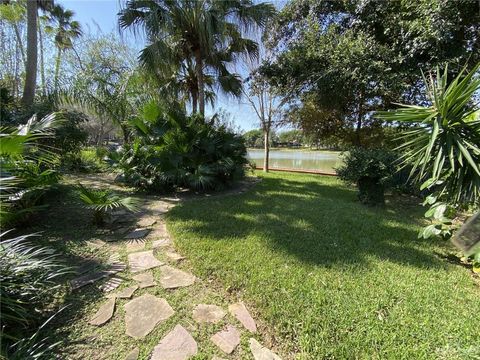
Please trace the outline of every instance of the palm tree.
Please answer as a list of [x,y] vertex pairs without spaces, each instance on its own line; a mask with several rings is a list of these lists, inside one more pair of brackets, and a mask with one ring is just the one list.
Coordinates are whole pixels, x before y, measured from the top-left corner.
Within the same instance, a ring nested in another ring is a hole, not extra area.
[[[228,84],[235,95],[240,96],[241,83],[238,85],[238,76],[230,73],[226,65],[237,62],[240,55],[245,54],[257,55],[258,49],[257,43],[241,35],[248,32],[255,27],[263,27],[268,19],[276,12],[273,5],[265,3],[254,4],[252,0],[233,0],[229,1],[215,0],[183,0],[177,1],[165,0],[145,1],[129,1],[126,6],[119,14],[119,23],[122,28],[143,28],[150,44],[141,52],[140,61],[155,71],[174,72],[185,62],[190,62],[194,67],[198,91],[198,106],[200,114],[205,114],[205,73],[210,71],[224,88]],[[193,105],[195,97],[191,96]]]
[[72,40],[81,36],[82,33],[80,25],[77,21],[73,20],[74,12],[64,8],[60,5],[55,5],[50,14],[50,21],[56,25],[55,28],[49,26],[45,29],[50,32],[55,32],[55,44],[57,48],[57,52],[55,68],[54,83],[54,91],[58,90],[59,73],[61,62],[61,56],[63,51],[73,48]]
[[30,106],[33,102],[35,95],[36,85],[38,49],[37,46],[37,26],[38,10],[39,6],[43,11],[50,9],[53,5],[53,0],[29,0],[27,3],[27,44],[26,69],[25,81],[22,101],[26,106]]

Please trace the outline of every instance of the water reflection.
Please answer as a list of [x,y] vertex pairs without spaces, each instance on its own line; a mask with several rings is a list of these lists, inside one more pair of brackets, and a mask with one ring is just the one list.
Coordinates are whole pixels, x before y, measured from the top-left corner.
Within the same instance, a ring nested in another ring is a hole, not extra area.
[[[325,172],[335,172],[334,168],[339,167],[342,163],[339,153],[335,152],[311,151],[296,151],[286,150],[282,151],[274,150],[270,152],[270,168],[282,168],[308,170],[315,170]],[[262,166],[264,152],[260,149],[252,149],[248,151],[248,158],[258,166]]]

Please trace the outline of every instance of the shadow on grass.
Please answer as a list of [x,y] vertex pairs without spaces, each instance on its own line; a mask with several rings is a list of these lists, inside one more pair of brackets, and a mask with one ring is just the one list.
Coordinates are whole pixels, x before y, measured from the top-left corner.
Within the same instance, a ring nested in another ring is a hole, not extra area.
[[267,177],[251,191],[244,195],[228,197],[221,199],[197,200],[196,204],[183,204],[169,213],[169,219],[182,222],[185,231],[195,233],[198,237],[216,241],[248,241],[248,236],[254,236],[266,242],[272,250],[294,256],[303,262],[321,266],[331,266],[335,264],[355,264],[368,266],[370,256],[397,263],[419,267],[440,267],[443,263],[431,253],[423,241],[417,239],[419,220],[422,210],[417,206],[400,205],[394,199],[384,207],[374,208],[366,207],[356,201],[356,191],[340,185],[336,179],[327,179],[307,181],[296,181],[293,176],[286,179],[277,177]]

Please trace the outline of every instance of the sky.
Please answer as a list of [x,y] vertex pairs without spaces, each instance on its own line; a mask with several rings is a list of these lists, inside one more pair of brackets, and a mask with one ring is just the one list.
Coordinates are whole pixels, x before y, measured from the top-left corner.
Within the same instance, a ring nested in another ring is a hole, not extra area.
[[[121,2],[118,0],[57,0],[56,3],[59,3],[66,8],[74,11],[76,20],[80,22],[85,32],[97,32],[99,28],[103,33],[109,33],[113,31],[119,33],[117,18],[117,14],[121,8]],[[240,100],[228,98],[219,94],[216,104],[216,109],[222,108],[229,113],[236,126],[245,131],[259,127],[258,119],[252,108],[247,104],[245,99]],[[130,31],[122,31],[121,36],[127,43],[136,48],[141,49],[143,44],[143,39],[136,39]],[[215,110],[207,107],[206,111],[208,115],[212,115]]]

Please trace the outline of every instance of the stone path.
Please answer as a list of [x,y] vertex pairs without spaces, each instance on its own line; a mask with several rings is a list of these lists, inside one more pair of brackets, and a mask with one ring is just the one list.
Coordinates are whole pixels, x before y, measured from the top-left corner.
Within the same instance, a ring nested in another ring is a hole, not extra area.
[[[192,286],[200,281],[192,274],[176,267],[182,267],[184,257],[175,250],[162,217],[173,206],[172,202],[157,200],[150,209],[131,221],[130,214],[118,213],[112,223],[122,224],[115,232],[119,241],[123,241],[123,251],[128,260],[128,269],[120,276],[112,277],[121,271],[126,270],[127,266],[121,261],[122,255],[116,252],[110,256],[108,269],[94,271],[89,263],[84,265],[90,272],[78,272],[79,276],[72,281],[72,288],[78,288],[101,280],[105,282],[98,287],[104,292],[107,299],[90,318],[88,322],[93,326],[108,326],[109,320],[115,317],[117,324],[123,318],[125,333],[132,341],[128,351],[121,359],[136,360],[142,355],[142,359],[161,360],[185,360],[199,354],[199,347],[195,338],[196,331],[203,332],[213,326],[207,338],[201,341],[210,341],[210,347],[218,353],[209,358],[216,360],[234,357],[248,358],[258,360],[277,360],[281,358],[254,338],[250,338],[247,344],[241,342],[242,334],[256,334],[258,330],[256,322],[243,302],[232,303],[228,306],[222,307],[217,304],[197,303],[195,297],[190,298],[191,306],[189,318],[183,309],[181,317],[177,315],[175,307],[169,304],[169,296],[183,290],[188,295]],[[143,340],[154,333],[158,336],[157,328],[161,323],[169,329],[163,333],[160,341],[146,353],[142,348]],[[113,240],[107,244],[96,241],[91,246],[107,247],[114,243],[116,249],[120,249],[117,244],[122,244]],[[126,216],[132,225],[125,226],[121,216]],[[162,293],[167,295],[158,296],[158,289],[163,289]],[[165,259],[172,264],[167,264],[159,259]],[[122,288],[123,280],[128,284]],[[161,254],[163,258],[156,258]]]

